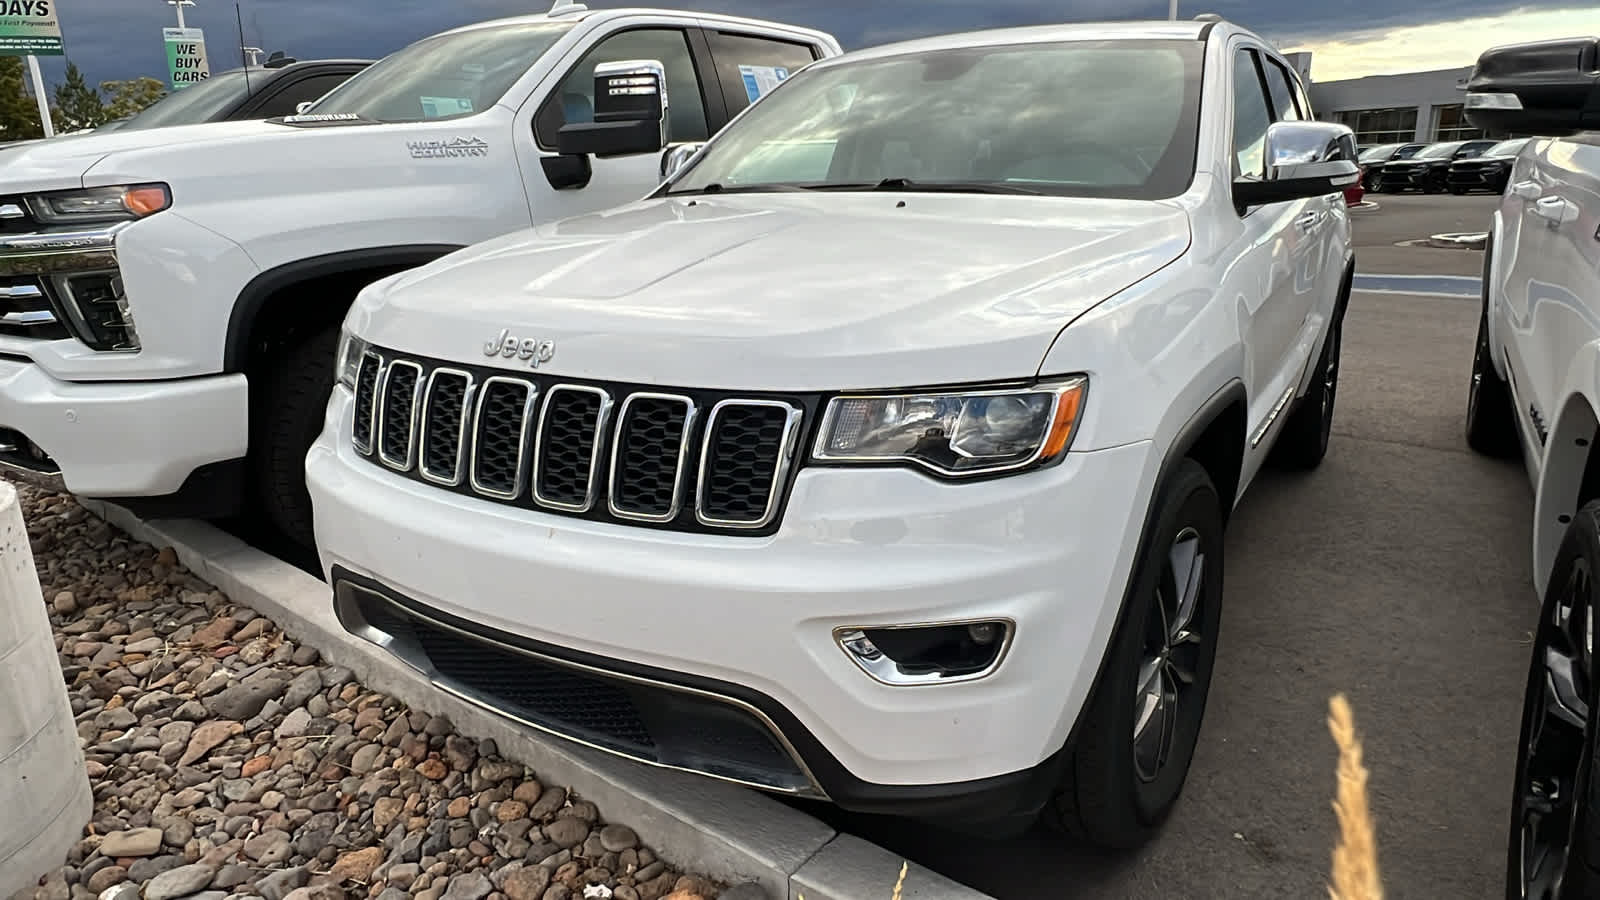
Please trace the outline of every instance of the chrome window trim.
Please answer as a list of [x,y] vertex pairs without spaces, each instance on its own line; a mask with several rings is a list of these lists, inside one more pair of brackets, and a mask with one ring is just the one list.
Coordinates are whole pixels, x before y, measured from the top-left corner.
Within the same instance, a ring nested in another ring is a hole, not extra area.
[[[374,414],[378,423],[373,438],[379,460],[390,469],[402,472],[409,471],[416,460],[418,425],[418,411],[425,382],[421,365],[411,360],[392,360],[384,371],[381,383],[376,392]],[[415,381],[411,390],[411,405],[407,428],[405,457],[399,459],[392,458],[385,450],[385,430],[388,425],[387,402],[391,379],[396,370],[402,368],[415,371]]]
[[[798,439],[803,410],[787,402],[774,400],[728,398],[717,402],[710,411],[702,442],[696,485],[695,519],[701,524],[710,527],[744,529],[758,529],[766,527],[776,515],[782,490],[798,449]],[[765,407],[786,410],[787,414],[778,446],[778,457],[762,516],[757,520],[748,521],[723,519],[708,515],[704,510],[709,457],[719,415],[726,407]]]
[[[652,392],[637,392],[629,395],[617,412],[613,429],[608,484],[608,509],[612,515],[626,520],[659,523],[670,522],[676,518],[682,507],[683,478],[690,438],[698,410],[692,399],[684,395]],[[673,488],[669,511],[664,514],[651,514],[627,511],[617,506],[618,462],[623,430],[628,421],[628,412],[635,401],[642,399],[654,399],[680,402],[685,408],[684,424],[680,434],[680,447],[674,470]]]
[[[363,352],[358,368],[353,392],[355,397],[352,407],[352,446],[361,456],[372,456],[375,444],[379,389],[384,379],[386,362],[382,354],[371,350]],[[372,409],[368,417],[367,430],[367,441],[365,445],[361,443],[354,427],[356,413],[359,407],[361,370],[366,364],[369,357],[373,360],[377,370],[373,377]]]
[[[492,376],[484,380],[477,395],[472,422],[469,481],[473,490],[485,496],[505,500],[513,500],[520,496],[526,484],[526,461],[528,438],[528,428],[534,404],[539,396],[539,390],[536,384],[524,379],[504,376]],[[478,447],[482,409],[491,387],[497,383],[505,383],[526,389],[527,395],[523,403],[518,438],[515,471],[512,489],[508,492],[484,487],[481,483],[478,471]]]
[[[423,411],[419,433],[419,441],[417,471],[423,479],[432,483],[452,487],[459,486],[463,478],[467,455],[468,429],[474,421],[473,402],[477,385],[476,380],[470,372],[450,367],[437,367],[429,373],[422,399]],[[432,399],[436,381],[442,375],[460,376],[465,379],[461,413],[455,444],[455,463],[452,474],[447,477],[432,473],[427,462],[427,440],[431,427]]]
[[[598,387],[563,383],[559,383],[546,390],[534,432],[534,449],[529,478],[533,500],[541,507],[577,513],[586,513],[592,509],[598,492],[599,472],[603,442],[606,433],[614,403],[610,393]],[[543,432],[551,401],[562,391],[594,394],[600,398],[594,433],[594,443],[590,454],[585,499],[579,504],[547,499],[541,495],[538,476],[543,459]]]

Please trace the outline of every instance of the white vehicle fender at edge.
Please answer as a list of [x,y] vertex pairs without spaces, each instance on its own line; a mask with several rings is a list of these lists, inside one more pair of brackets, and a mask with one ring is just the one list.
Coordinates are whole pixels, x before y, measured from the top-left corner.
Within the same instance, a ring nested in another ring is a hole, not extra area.
[[1544,445],[1539,449],[1542,460],[1535,489],[1532,563],[1535,583],[1542,590],[1548,578],[1566,526],[1563,520],[1575,514],[1600,416],[1596,409],[1595,398],[1600,396],[1600,340],[1582,347],[1562,381],[1564,399],[1552,416]]
[[1504,357],[1498,337],[1499,303],[1497,286],[1500,280],[1502,257],[1497,247],[1503,233],[1501,210],[1497,208],[1492,213],[1486,247],[1486,258],[1482,282],[1487,328],[1487,341],[1494,370],[1501,379],[1507,379]]

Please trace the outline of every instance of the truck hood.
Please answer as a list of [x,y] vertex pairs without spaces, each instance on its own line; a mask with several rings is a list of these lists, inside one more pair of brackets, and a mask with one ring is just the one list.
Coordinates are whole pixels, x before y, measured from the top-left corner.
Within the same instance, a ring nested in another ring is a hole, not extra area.
[[209,123],[125,132],[118,130],[23,142],[9,147],[0,147],[0,193],[82,187],[84,174],[98,162],[108,156],[123,151],[170,147],[192,148],[198,144],[220,143],[284,129],[259,121]]
[[1191,243],[1188,216],[1176,203],[988,195],[799,192],[669,198],[642,202],[496,238],[387,280],[363,293],[350,320],[357,334],[382,347],[448,360],[525,369],[522,360],[489,357],[484,346],[502,333],[554,342],[554,354],[538,371],[568,377],[694,388],[797,391],[892,387],[1023,378],[1035,375],[1054,338],[1073,318],[1180,257]]

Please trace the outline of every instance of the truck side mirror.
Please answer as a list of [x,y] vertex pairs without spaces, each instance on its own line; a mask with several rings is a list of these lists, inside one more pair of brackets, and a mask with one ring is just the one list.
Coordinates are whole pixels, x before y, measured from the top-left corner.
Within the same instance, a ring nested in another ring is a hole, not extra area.
[[663,64],[655,60],[632,60],[604,63],[596,66],[593,122],[563,124],[558,132],[558,152],[563,155],[593,154],[599,156],[627,155],[658,152],[667,144],[667,113],[669,106]]
[[693,142],[674,146],[668,149],[662,154],[660,172],[663,181],[671,179],[689,162],[704,144],[704,142]]
[[1481,54],[1467,81],[1463,105],[1465,117],[1474,126],[1485,130],[1555,135],[1600,128],[1600,40],[1587,37],[1521,43],[1494,47]]
[[1346,125],[1317,121],[1284,121],[1270,124],[1265,135],[1266,176],[1264,180],[1244,179],[1234,182],[1233,194],[1236,205],[1242,208],[1264,204],[1311,198],[1339,192],[1360,178],[1353,132]]
[[296,106],[296,114],[303,114],[314,105],[315,101],[301,101]]

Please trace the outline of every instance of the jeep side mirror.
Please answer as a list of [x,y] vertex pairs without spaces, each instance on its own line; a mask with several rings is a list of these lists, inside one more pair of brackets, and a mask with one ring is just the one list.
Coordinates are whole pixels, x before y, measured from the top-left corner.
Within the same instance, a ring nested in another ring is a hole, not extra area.
[[314,105],[315,101],[301,101],[296,106],[296,114],[303,114]]
[[705,143],[703,142],[695,142],[677,145],[669,148],[662,154],[660,170],[661,180],[665,182],[673,177],[684,168]]
[[1271,203],[1323,196],[1339,192],[1360,178],[1353,131],[1346,125],[1317,121],[1275,122],[1269,126],[1264,139],[1266,174],[1264,179],[1249,178],[1236,180],[1232,189],[1235,204],[1241,208]]
[[1481,54],[1466,83],[1467,92],[1463,102],[1465,118],[1474,126],[1485,130],[1558,135],[1600,127],[1600,39],[1588,37],[1522,43],[1491,48]]
[[596,65],[593,122],[565,123],[558,131],[558,152],[563,155],[593,154],[601,157],[658,152],[667,144],[667,112],[669,104],[662,62],[653,60],[630,60]]

